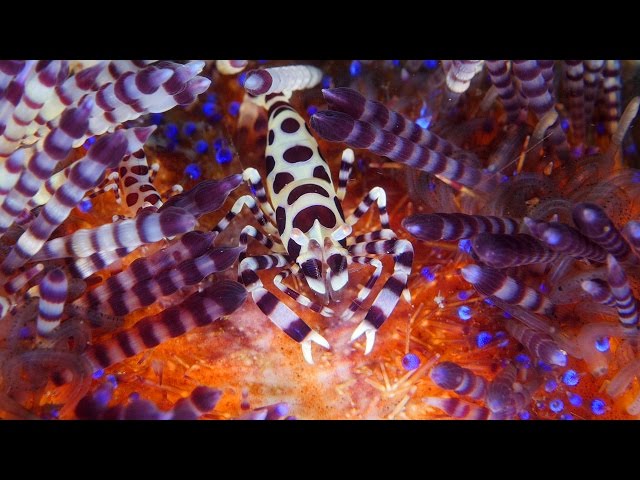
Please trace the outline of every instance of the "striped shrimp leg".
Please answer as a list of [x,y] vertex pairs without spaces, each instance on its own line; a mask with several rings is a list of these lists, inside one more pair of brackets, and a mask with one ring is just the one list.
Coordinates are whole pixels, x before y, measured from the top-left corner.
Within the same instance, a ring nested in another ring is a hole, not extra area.
[[24,68],[27,63],[23,60],[0,60],[0,98],[2,98],[5,91],[7,87],[11,82]]
[[180,208],[175,207],[159,212],[153,212],[143,211],[134,219],[120,221],[91,229],[81,229],[69,235],[51,240],[45,243],[43,247],[33,258],[39,260],[69,257],[86,257],[100,251],[109,251],[121,248],[133,248],[147,243],[151,243],[190,231],[195,227],[196,219],[192,214]]
[[604,68],[605,62],[604,60],[586,60],[584,63],[584,106],[585,122],[588,124],[592,124],[594,120],[593,115],[598,90],[602,82],[602,72]]
[[583,202],[574,206],[572,213],[572,217],[575,224],[582,233],[592,241],[614,256],[617,261],[622,263],[627,262],[633,264],[639,263],[640,259],[636,257],[628,243],[605,212],[598,204]]
[[527,225],[533,236],[544,242],[551,250],[575,257],[580,258],[585,258],[598,262],[604,262],[606,258],[607,254],[606,250],[587,238],[577,230],[567,225],[557,222],[541,222],[525,217],[523,222]]
[[574,141],[579,145],[584,144],[586,128],[585,115],[585,97],[584,66],[583,61],[577,60],[568,60],[564,62],[565,70],[565,81],[568,97],[568,108],[571,120]]
[[553,305],[547,297],[503,272],[489,267],[481,266],[471,264],[461,268],[461,273],[464,279],[475,287],[477,291],[486,296],[490,297],[494,296],[503,300],[508,304],[517,305],[537,313],[541,313],[550,314],[553,309]]
[[410,234],[419,239],[429,241],[443,240],[450,241],[469,238],[480,233],[505,234],[516,233],[519,227],[518,221],[512,218],[461,214],[462,213],[444,214],[434,213],[436,214],[415,214],[403,219],[402,225]]
[[353,148],[364,148],[376,154],[387,157],[393,160],[461,184],[468,187],[474,187],[487,192],[495,182],[492,176],[488,176],[478,169],[464,164],[452,158],[435,152],[389,132],[378,128],[368,123],[356,120],[344,113],[333,111],[324,111],[314,114],[311,118],[311,125],[320,136],[328,141],[343,142]]
[[613,295],[609,286],[605,281],[598,279],[593,280],[585,280],[581,282],[581,288],[586,292],[590,294],[594,301],[607,306],[617,306],[616,298]]
[[496,88],[504,108],[507,115],[507,123],[522,122],[525,120],[525,112],[520,96],[517,92],[515,87],[511,72],[511,63],[505,60],[487,60],[486,63],[491,81]]
[[172,268],[165,270],[158,275],[139,281],[124,277],[123,281],[132,280],[133,282],[127,291],[112,291],[108,288],[102,290],[96,294],[88,297],[88,301],[100,306],[100,310],[112,315],[122,316],[152,304],[160,298],[170,295],[185,287],[196,285],[213,273],[219,272],[227,269],[234,263],[241,251],[241,247],[212,247],[202,255],[184,261]]
[[546,334],[532,329],[517,321],[510,320],[506,322],[506,328],[510,335],[526,348],[533,356],[546,363],[551,365],[566,366],[567,362],[567,354],[552,337]]
[[539,263],[544,263],[554,261],[563,257],[562,253],[553,251],[547,247],[533,236],[525,234],[497,234],[481,233],[472,238],[471,242],[473,250],[482,262],[493,268],[502,268]]
[[213,284],[201,292],[191,295],[178,306],[172,307],[156,315],[145,317],[130,329],[119,333],[112,338],[103,342],[92,345],[85,354],[94,371],[105,368],[137,354],[148,348],[152,348],[166,340],[180,336],[200,326],[209,325],[221,316],[230,314],[244,303],[246,296],[246,291],[239,283],[231,281],[222,281]]
[[103,67],[96,80],[96,84],[101,86],[107,83],[115,81],[128,71],[134,73],[156,62],[152,60],[136,60],[132,61],[128,60],[113,60]]
[[24,88],[24,93],[12,113],[11,117],[8,121],[0,139],[0,158],[6,158],[15,150],[24,136],[28,125],[33,121],[46,100],[49,98],[58,79],[58,76],[63,66],[61,61],[52,61],[42,60],[36,65],[35,74],[29,77]]
[[429,405],[443,411],[453,418],[464,420],[480,420],[499,419],[503,418],[501,415],[493,413],[488,409],[465,401],[457,398],[426,397],[422,400]]
[[170,245],[158,251],[147,257],[142,257],[133,261],[126,270],[110,277],[104,282],[93,290],[87,292],[74,303],[79,306],[88,307],[102,302],[111,295],[120,292],[125,292],[130,289],[136,284],[157,276],[161,272],[169,269],[190,258],[200,257],[210,246],[217,234],[191,231],[172,241]]
[[55,328],[59,326],[67,297],[68,293],[68,284],[67,277],[61,269],[55,268],[47,273],[42,280],[39,286],[40,295],[38,316],[36,322],[36,328],[38,337],[47,338]]
[[326,349],[331,348],[326,339],[312,329],[284,303],[265,288],[255,271],[277,267],[283,267],[289,264],[290,260],[282,254],[248,257],[242,260],[238,269],[240,279],[250,293],[256,305],[274,324],[295,341],[301,344],[303,356],[309,364],[313,364],[313,360],[311,348],[311,343],[316,343]]
[[354,256],[370,254],[393,254],[394,268],[392,275],[386,282],[376,297],[364,318],[354,331],[351,337],[352,342],[365,333],[366,338],[365,355],[370,353],[374,345],[376,332],[392,313],[400,298],[406,290],[408,278],[411,272],[414,252],[411,243],[406,240],[382,240],[355,244],[349,247],[349,253]]
[[218,72],[224,75],[233,75],[239,73],[245,69],[248,64],[248,60],[216,60],[215,66]]
[[[521,90],[527,100],[529,108],[533,111],[539,119],[551,111],[555,109],[553,94],[547,87],[547,82],[544,77],[543,70],[538,62],[534,60],[522,61],[513,60],[512,69],[515,76],[520,82]],[[554,148],[563,159],[568,158],[568,153],[569,149],[566,136],[560,125],[559,119],[555,119],[557,120],[549,127],[548,131],[551,135],[550,140]]]
[[470,370],[462,367],[454,362],[441,362],[433,367],[430,373],[430,377],[433,382],[441,388],[448,390],[452,390],[456,393],[463,396],[467,396],[473,399],[479,399],[483,398],[486,392],[487,383],[485,379],[477,375]]
[[471,159],[475,158],[473,154],[462,149],[433,133],[424,129],[399,113],[389,109],[381,102],[369,100],[355,90],[343,87],[322,90],[323,95],[328,104],[332,109],[346,114],[356,120],[369,123],[375,127],[385,130],[435,152],[447,156],[455,155],[465,158]]
[[114,168],[126,152],[128,140],[126,134],[122,130],[110,135],[101,137],[92,146],[87,155],[83,160],[76,163],[69,173],[68,181],[57,190],[52,198],[44,207],[41,213],[31,224],[27,230],[18,240],[11,252],[5,259],[0,267],[5,274],[11,272],[25,263],[30,258],[37,253],[58,226],[62,224],[72,210],[83,198],[87,190],[96,186],[103,179],[106,168]]
[[616,60],[607,60],[602,71],[603,81],[603,88],[602,92],[604,116],[605,125],[609,134],[613,135],[617,129],[621,111],[621,90],[622,90],[620,61]]
[[616,307],[618,312],[619,320],[625,327],[632,327],[638,324],[638,302],[634,297],[627,278],[622,268],[613,255],[607,255],[607,279],[610,286],[611,292],[616,301]]
[[13,221],[21,212],[29,199],[37,193],[43,183],[51,174],[59,161],[63,160],[70,153],[72,140],[83,135],[87,127],[88,117],[93,105],[91,101],[87,99],[79,108],[67,110],[62,116],[59,127],[51,131],[45,138],[42,151],[35,152],[29,160],[16,185],[9,193],[0,207],[0,236],[6,231]]
[[257,70],[253,70],[247,73],[244,85],[245,90],[252,95],[268,95],[273,93],[288,92],[312,88],[316,86],[321,80],[323,74],[321,70],[316,67],[309,65],[296,65],[292,66],[276,67]]
[[135,248],[120,248],[115,250],[99,252],[93,254],[86,257],[70,260],[68,263],[68,267],[71,274],[75,277],[85,279],[97,272],[104,269],[113,264],[135,250]]
[[25,165],[26,158],[31,156],[34,152],[31,148],[19,148],[13,153],[3,162],[0,165],[0,202],[7,196],[17,183]]

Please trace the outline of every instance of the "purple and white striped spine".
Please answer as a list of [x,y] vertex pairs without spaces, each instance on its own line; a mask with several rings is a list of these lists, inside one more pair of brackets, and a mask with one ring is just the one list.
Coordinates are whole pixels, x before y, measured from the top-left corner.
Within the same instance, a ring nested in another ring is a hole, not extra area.
[[146,317],[134,325],[131,329],[124,331],[105,341],[91,346],[85,354],[94,371],[100,370],[137,354],[148,348],[152,348],[169,339],[177,337],[200,326],[208,325],[220,317],[233,312],[245,301],[247,293],[245,289],[241,284],[231,281],[219,281],[200,292],[192,295],[186,299],[178,306],[172,307],[156,315]]
[[452,241],[469,238],[480,233],[496,233],[511,234],[517,232],[519,224],[515,219],[504,217],[473,215],[458,213],[449,214],[443,213],[435,213],[433,214],[415,214],[403,219],[402,225],[411,235],[422,240],[430,241],[441,240]]
[[633,327],[638,324],[638,302],[634,297],[632,292],[626,275],[620,265],[616,260],[613,255],[607,255],[607,279],[610,286],[612,296],[615,297],[619,320],[625,327]]
[[482,69],[485,61],[479,60],[452,60],[446,74],[445,83],[448,89],[455,94],[462,94],[469,88],[471,81]]
[[593,115],[597,93],[601,83],[602,83],[602,72],[605,62],[604,60],[586,60],[584,63],[584,102],[585,122],[588,124],[593,122]]
[[626,240],[605,212],[598,204],[584,202],[576,204],[572,212],[572,217],[575,224],[582,233],[591,240],[616,258],[620,262],[638,263],[639,259],[635,256]]
[[40,260],[69,257],[86,257],[97,252],[115,250],[121,248],[134,248],[143,244],[152,243],[162,239],[184,233],[193,229],[197,221],[193,215],[182,209],[173,207],[160,212],[151,212],[143,211],[134,219],[128,219],[90,229],[81,229],[67,236],[54,239],[45,243],[42,249],[32,258]]
[[603,103],[605,125],[609,134],[613,135],[617,129],[621,111],[621,90],[622,90],[620,61],[616,60],[607,60],[602,71],[603,81],[602,97]]
[[463,420],[479,420],[500,419],[505,418],[498,414],[493,413],[488,409],[456,398],[424,397],[423,401],[429,405],[443,411],[451,417]]
[[470,370],[462,367],[454,362],[441,362],[433,367],[430,373],[430,377],[433,382],[440,387],[447,390],[452,390],[456,393],[463,396],[467,396],[473,399],[479,399],[483,398],[486,392],[486,380],[475,374]]
[[6,231],[16,217],[20,214],[30,198],[36,194],[44,182],[51,174],[59,161],[64,160],[71,150],[73,140],[82,136],[87,128],[88,118],[94,104],[89,100],[85,100],[79,108],[67,110],[61,118],[60,125],[48,134],[43,143],[43,150],[34,153],[28,162],[26,169],[21,174],[15,187],[9,193],[0,207],[0,235]]
[[554,252],[537,239],[530,235],[524,234],[498,234],[480,233],[471,239],[473,250],[478,256],[482,262],[493,268],[503,268],[538,263],[544,263],[556,260],[562,258],[563,254],[559,252]]
[[218,72],[224,75],[233,75],[239,73],[245,69],[248,64],[248,60],[216,60],[216,68]]
[[389,109],[381,102],[369,100],[358,92],[349,88],[341,87],[322,90],[323,95],[328,104],[332,109],[346,114],[354,119],[369,123],[374,126],[392,133],[428,149],[446,156],[450,156],[455,153],[461,157],[474,158],[473,154],[462,149],[433,133],[422,128],[399,113]]
[[484,174],[481,170],[464,164],[452,158],[440,154],[418,145],[408,140],[376,127],[368,123],[356,120],[341,112],[331,111],[324,111],[314,114],[311,118],[311,127],[324,139],[336,142],[343,142],[353,148],[363,148],[379,155],[388,157],[393,160],[461,184],[468,187],[474,187],[482,191],[490,191],[495,184],[495,177]]
[[37,336],[47,338],[55,328],[59,326],[67,297],[68,293],[68,284],[67,277],[61,269],[55,268],[46,274],[39,286],[40,294],[39,306],[38,307],[39,311],[36,323]]
[[255,96],[262,95],[267,95],[272,93],[287,92],[312,88],[316,86],[321,81],[323,74],[321,70],[316,67],[309,65],[296,65],[292,66],[275,67],[258,70],[253,70],[248,72],[244,83],[245,90],[250,94]]
[[135,248],[121,248],[110,251],[103,251],[95,253],[86,257],[71,260],[69,263],[69,270],[74,277],[85,279],[97,272],[104,269],[113,264],[135,250],[137,247]]
[[616,300],[611,291],[608,284],[602,280],[598,279],[591,280],[586,280],[581,282],[581,288],[586,292],[590,294],[594,301],[607,306],[611,306],[615,307],[617,304]]
[[553,309],[553,305],[547,297],[501,271],[488,267],[469,264],[461,269],[461,274],[466,281],[472,284],[477,291],[486,296],[499,298],[512,305],[518,305],[528,310],[538,313],[550,314]]
[[507,123],[522,122],[524,118],[523,104],[520,96],[516,90],[510,69],[511,69],[511,62],[504,60],[487,60],[486,63],[490,78],[497,91],[507,115]]
[[557,222],[541,222],[525,217],[523,222],[527,225],[533,236],[544,242],[551,250],[575,257],[580,258],[585,258],[598,262],[604,262],[608,253],[600,246],[588,239],[577,230],[567,225]]
[[585,71],[583,62],[578,60],[569,60],[564,61],[565,71],[565,81],[568,97],[568,108],[570,116],[574,140],[579,145],[584,144],[586,123],[585,122],[585,88],[584,75]]

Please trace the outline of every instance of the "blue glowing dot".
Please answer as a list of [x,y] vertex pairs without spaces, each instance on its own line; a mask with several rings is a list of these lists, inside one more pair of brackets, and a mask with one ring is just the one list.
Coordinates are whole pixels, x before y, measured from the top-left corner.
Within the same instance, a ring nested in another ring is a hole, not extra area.
[[192,136],[194,134],[197,129],[196,125],[192,122],[188,122],[184,124],[183,130],[184,134],[188,136]]
[[489,344],[492,341],[493,337],[489,332],[481,331],[483,332],[479,332],[476,338],[476,343],[478,347],[478,348],[482,348]]
[[117,380],[115,376],[116,375],[108,375],[106,378],[107,381],[115,388],[117,388],[118,384]]
[[83,145],[85,149],[89,149],[95,142],[96,140],[94,136],[86,139],[85,143]]
[[458,315],[461,320],[465,321],[469,320],[472,316],[472,312],[471,308],[465,305],[464,305],[458,308]]
[[239,112],[240,106],[240,102],[236,101],[232,101],[234,102],[231,102],[228,108],[229,113],[233,116],[237,116]]
[[546,407],[545,403],[541,401],[537,401],[539,402],[536,402],[536,407],[540,410],[544,410]]
[[628,155],[635,155],[637,152],[637,148],[635,143],[633,143],[631,144],[625,148],[625,153]]
[[328,75],[324,75],[322,79],[322,88],[330,88],[331,86],[332,81],[332,77]]
[[435,277],[435,273],[432,272],[430,268],[425,266],[421,270],[421,274],[426,280],[430,282],[435,280],[436,276]]
[[510,314],[507,312],[503,312],[503,317],[508,319],[512,318],[511,314]]
[[596,349],[601,352],[605,352],[609,351],[610,347],[610,344],[609,337],[603,337],[596,340],[595,345]]
[[428,69],[433,69],[437,68],[439,62],[437,61],[439,60],[424,60],[423,65]]
[[212,102],[207,102],[202,105],[202,109],[205,116],[209,117],[213,116],[216,110],[216,105]]
[[97,379],[101,378],[104,374],[104,370],[102,369],[95,371],[92,376],[92,378]]
[[530,413],[527,411],[523,411],[519,413],[519,418],[522,420],[529,420],[530,418]]
[[392,60],[392,65],[395,67],[399,67],[400,65],[400,60]]
[[558,384],[555,380],[551,379],[552,380],[548,380],[545,384],[545,391],[548,393],[550,393],[556,390],[558,386]]
[[59,410],[54,408],[50,412],[51,417],[57,419],[59,416],[60,412]]
[[318,110],[317,106],[313,105],[311,105],[307,108],[307,112],[310,116],[315,114]]
[[578,407],[582,405],[583,401],[582,397],[580,395],[571,393],[572,392],[568,392],[568,394],[569,402],[574,406]]
[[632,176],[632,182],[635,183],[640,183],[640,171],[635,171]]
[[80,202],[78,206],[79,210],[83,212],[84,213],[86,213],[92,209],[92,203],[90,199],[85,199]]
[[21,328],[19,332],[19,338],[21,339],[25,339],[29,337],[30,337],[30,330],[28,326],[25,326]]
[[471,293],[469,292],[471,291],[464,290],[459,292],[458,292],[457,296],[459,300],[465,300],[469,298]]
[[604,123],[601,122],[596,125],[596,131],[598,135],[604,135],[606,131]]
[[545,372],[549,372],[552,370],[552,366],[544,362],[540,361],[539,360],[537,364],[540,369]]
[[509,176],[507,175],[502,175],[500,178],[500,183],[505,183],[509,180]]
[[428,116],[430,117],[421,117],[416,120],[416,124],[421,128],[427,130],[430,125],[430,124],[432,117]]
[[563,383],[564,383],[569,386],[574,386],[578,384],[580,379],[578,373],[574,370],[567,370],[564,374],[562,378]]
[[223,148],[216,152],[216,161],[221,164],[226,164],[232,161],[233,156],[232,152],[229,149]]
[[202,154],[206,153],[208,150],[208,144],[206,140],[200,140],[195,143],[195,149],[197,153]]
[[562,420],[572,420],[575,418],[570,414],[564,414],[559,417],[561,421]]
[[137,392],[132,392],[128,397],[130,401],[136,401],[140,399],[140,394]]
[[188,165],[185,169],[184,173],[192,179],[192,180],[196,180],[200,178],[201,174],[201,170],[199,166],[197,164],[193,163]]
[[351,76],[358,76],[361,72],[362,67],[360,61],[356,60],[353,60],[350,65],[350,72]]
[[162,113],[151,113],[150,118],[151,124],[155,125],[159,125],[163,123],[164,119],[164,114]]
[[458,242],[458,249],[463,252],[470,254],[472,250],[472,245],[470,240],[468,239],[463,239]]
[[167,124],[165,127],[165,135],[170,139],[176,139],[178,135],[179,131],[177,126],[175,124],[171,123],[172,124]]
[[407,353],[402,359],[402,364],[405,369],[409,371],[410,371],[414,370],[418,368],[420,364],[420,360],[418,356],[412,353]]
[[539,291],[542,293],[548,293],[549,291],[549,289],[547,285],[543,282],[542,282],[539,287]]
[[531,361],[528,355],[522,353],[515,356],[515,361],[520,364],[526,368],[529,368],[531,364]]
[[490,306],[494,306],[495,305],[493,301],[488,297],[484,299],[483,302]]
[[601,415],[605,413],[606,405],[604,401],[600,399],[594,399],[591,404],[591,408],[592,412],[596,415]]
[[243,87],[244,87],[245,79],[246,81],[247,72],[243,72],[238,76],[237,80],[240,86]]
[[559,399],[554,399],[549,403],[549,407],[551,411],[557,413],[561,412],[564,408],[564,403]]
[[565,119],[561,120],[561,127],[564,132],[567,132],[569,129],[569,123],[568,119]]

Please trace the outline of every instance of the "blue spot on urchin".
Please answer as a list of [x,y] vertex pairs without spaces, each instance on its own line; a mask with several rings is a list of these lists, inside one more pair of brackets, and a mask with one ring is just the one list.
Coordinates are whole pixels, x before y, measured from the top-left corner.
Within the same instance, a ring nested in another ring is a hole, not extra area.
[[228,149],[226,148],[222,148],[216,152],[216,161],[220,164],[226,164],[232,161],[233,156],[232,152]]
[[175,140],[178,136],[179,131],[177,125],[170,123],[165,126],[165,134],[167,138]]
[[116,375],[108,375],[106,378],[107,381],[112,385],[114,389],[117,388],[118,384],[117,380],[115,376]]
[[530,418],[530,413],[527,411],[523,411],[519,413],[519,418],[522,420],[529,420]]
[[487,345],[493,340],[493,336],[489,332],[484,331],[480,332],[479,332],[476,338],[476,343],[478,347],[479,348],[483,348]]
[[202,154],[206,153],[208,150],[208,144],[206,140],[198,140],[195,145],[194,148],[197,153]]
[[545,372],[549,372],[552,371],[552,366],[544,362],[540,361],[539,360],[537,364],[540,369]]
[[96,140],[95,136],[94,136],[87,138],[83,145],[84,148],[88,150],[95,142]]
[[217,94],[213,93],[211,93],[207,95],[206,100],[208,102],[216,104],[218,100],[218,98]]
[[83,199],[78,205],[79,210],[84,213],[85,213],[89,212],[92,208],[92,203],[90,199]]
[[596,415],[601,415],[605,413],[606,409],[606,403],[601,399],[599,399],[595,398],[591,403],[591,408],[592,412]]
[[437,60],[424,60],[423,65],[428,69],[433,69],[437,68],[439,61]]
[[564,414],[559,417],[561,421],[562,420],[566,420],[569,421],[574,419],[574,417],[570,414]]
[[31,332],[29,327],[27,326],[23,326],[19,331],[19,338],[24,340],[25,339],[29,338],[31,336]]
[[196,125],[192,122],[188,122],[184,124],[183,129],[183,133],[187,136],[191,136],[194,134],[197,129]]
[[361,62],[357,60],[353,60],[350,65],[350,72],[351,76],[356,76],[360,75],[362,68]]
[[392,65],[395,67],[399,67],[401,65],[400,60],[392,60]]
[[242,72],[237,78],[237,80],[240,86],[243,87],[247,76],[247,72]]
[[409,371],[410,371],[414,370],[418,368],[420,364],[420,360],[418,356],[412,353],[407,353],[402,359],[402,364],[405,369]]
[[223,144],[224,143],[222,138],[217,138],[219,139],[214,140],[213,144],[213,148],[216,150],[218,150],[222,148]]
[[205,102],[202,106],[202,110],[204,114],[206,117],[210,117],[214,115],[215,112],[216,114],[216,107],[215,103],[211,102]]
[[610,344],[609,337],[604,337],[597,339],[595,342],[595,346],[597,350],[601,352],[605,352],[609,351],[610,347]]
[[469,320],[472,316],[472,311],[470,307],[465,305],[458,307],[458,315],[461,320],[465,321]]
[[426,266],[421,269],[421,274],[426,280],[430,282],[435,280],[436,277],[429,267]]
[[460,239],[458,243],[458,249],[463,252],[469,254],[471,253],[472,249],[472,245],[470,240],[468,239]]
[[574,406],[578,407],[582,405],[583,401],[582,397],[580,395],[572,393],[573,392],[568,392],[569,403]]
[[494,306],[495,305],[491,298],[488,297],[483,300],[484,303],[490,306]]
[[193,180],[197,180],[199,179],[201,175],[201,170],[200,168],[197,164],[193,163],[186,166],[184,173],[188,176]]
[[543,282],[542,282],[539,287],[539,291],[542,293],[548,293],[549,291],[549,287]]
[[561,412],[564,408],[564,403],[559,399],[554,399],[549,403],[549,407],[551,411],[557,413]]
[[531,361],[528,355],[522,353],[515,356],[515,361],[520,364],[525,368],[529,368],[531,364]]
[[315,114],[318,110],[317,106],[313,105],[311,105],[307,108],[307,112],[309,116],[311,116]]
[[640,171],[634,171],[633,175],[632,176],[632,182],[635,183],[640,183]]
[[503,317],[507,319],[508,319],[512,318],[511,314],[510,314],[507,312],[503,312]]
[[562,379],[563,383],[569,386],[574,386],[578,384],[580,379],[578,373],[574,370],[567,370],[563,375]]
[[140,394],[137,392],[132,392],[128,397],[130,401],[136,401],[140,399]]
[[603,135],[606,133],[606,129],[604,123],[601,122],[596,125],[596,131],[598,135]]
[[101,378],[104,374],[104,370],[103,369],[99,369],[92,374],[92,378],[97,379]]
[[567,132],[569,129],[569,123],[568,119],[562,119],[561,122],[561,127],[564,132]]
[[425,130],[429,128],[432,119],[431,115],[427,117],[421,117],[417,119],[415,123],[421,128]]
[[552,380],[548,380],[545,384],[545,391],[548,393],[550,393],[556,390],[558,386],[558,384],[555,380],[551,379]]
[[465,300],[469,298],[472,292],[465,290],[461,291],[460,290],[457,294],[458,299],[461,300]]
[[331,87],[332,81],[332,77],[328,75],[324,75],[321,83],[322,85],[323,86],[321,87],[326,89]]
[[151,124],[155,125],[159,125],[163,123],[164,119],[164,114],[162,113],[152,113],[150,116],[150,120]]
[[629,155],[633,155],[637,154],[637,148],[635,143],[633,143],[629,145],[624,149],[625,154]]
[[236,101],[232,101],[234,102],[231,102],[228,108],[229,113],[234,117],[238,115],[240,107],[240,102]]

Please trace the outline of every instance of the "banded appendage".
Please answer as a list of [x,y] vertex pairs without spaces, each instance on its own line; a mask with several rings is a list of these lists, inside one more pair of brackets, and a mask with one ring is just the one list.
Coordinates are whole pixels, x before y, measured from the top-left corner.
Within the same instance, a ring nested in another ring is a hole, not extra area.
[[244,83],[244,87],[247,92],[253,95],[267,95],[272,93],[289,92],[297,90],[307,89],[315,87],[322,79],[322,71],[316,67],[309,65],[296,65],[292,66],[275,67],[252,71],[248,72]]

